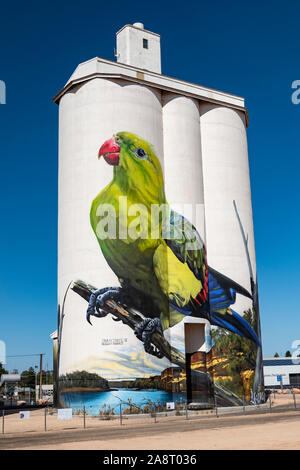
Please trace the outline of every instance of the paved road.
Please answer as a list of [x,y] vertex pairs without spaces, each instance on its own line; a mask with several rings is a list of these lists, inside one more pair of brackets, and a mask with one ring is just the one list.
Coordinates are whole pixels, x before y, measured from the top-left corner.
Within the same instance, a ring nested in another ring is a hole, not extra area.
[[143,423],[136,425],[124,425],[119,427],[115,426],[106,429],[98,428],[77,429],[60,431],[50,431],[43,433],[29,433],[25,435],[0,435],[0,449],[26,449],[26,447],[31,447],[45,445],[53,445],[61,443],[98,440],[103,441],[113,439],[125,439],[129,436],[132,437],[145,437],[153,435],[160,435],[171,433],[176,429],[176,432],[183,432],[196,430],[230,428],[236,426],[248,426],[269,423],[277,423],[283,421],[298,421],[300,416],[300,411],[296,411],[283,412],[274,410],[272,413],[259,413],[251,412],[251,415],[240,415],[222,416],[218,418],[214,416],[206,417],[194,417],[188,420],[181,417],[167,422],[158,419],[158,423]]

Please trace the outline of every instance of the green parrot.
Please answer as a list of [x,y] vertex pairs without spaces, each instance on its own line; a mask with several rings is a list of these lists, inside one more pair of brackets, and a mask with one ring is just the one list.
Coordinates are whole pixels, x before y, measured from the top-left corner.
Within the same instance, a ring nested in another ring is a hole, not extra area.
[[[185,218],[171,209],[168,205],[165,193],[162,169],[153,147],[145,140],[131,132],[120,132],[102,144],[98,154],[98,158],[103,156],[106,162],[113,166],[113,179],[93,200],[90,213],[91,225],[107,263],[119,279],[120,286],[103,288],[93,293],[90,299],[86,317],[90,324],[90,316],[102,317],[107,314],[103,309],[106,300],[112,299],[140,311],[146,317],[136,328],[135,334],[143,342],[146,352],[160,356],[151,343],[151,336],[156,330],[162,334],[165,329],[174,326],[186,316],[205,318],[213,325],[224,328],[259,343],[256,333],[245,319],[229,308],[234,304],[237,292],[251,299],[251,294],[237,283],[208,266],[205,246],[195,227]],[[105,223],[109,225],[110,220],[114,229],[112,237],[98,229]],[[164,208],[159,217],[153,218],[153,207]]]

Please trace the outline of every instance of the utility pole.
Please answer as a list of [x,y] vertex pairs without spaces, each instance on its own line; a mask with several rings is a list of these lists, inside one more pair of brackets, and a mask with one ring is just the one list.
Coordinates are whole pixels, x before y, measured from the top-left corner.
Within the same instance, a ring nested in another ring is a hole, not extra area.
[[35,382],[35,405],[37,401],[37,372],[36,370],[38,367],[36,364],[34,368]]
[[40,354],[40,369],[39,386],[39,399],[43,398],[42,397],[42,369],[43,357],[44,353]]

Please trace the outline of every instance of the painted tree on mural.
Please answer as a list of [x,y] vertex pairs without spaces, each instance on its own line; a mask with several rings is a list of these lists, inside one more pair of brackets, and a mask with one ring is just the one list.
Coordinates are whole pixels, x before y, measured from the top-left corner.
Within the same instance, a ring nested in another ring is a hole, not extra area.
[[76,371],[60,376],[60,386],[62,389],[77,388],[95,388],[103,390],[109,390],[108,381],[97,374],[88,372],[83,370],[84,371]]
[[[250,402],[250,393],[253,389],[254,375],[256,365],[257,347],[253,342],[220,328],[212,330],[212,338],[214,345],[214,351],[217,357],[223,357],[222,366],[225,374],[222,383],[229,388],[235,393],[242,397],[245,396]],[[244,312],[244,319],[249,322],[255,330],[257,327],[254,311],[250,309]]]

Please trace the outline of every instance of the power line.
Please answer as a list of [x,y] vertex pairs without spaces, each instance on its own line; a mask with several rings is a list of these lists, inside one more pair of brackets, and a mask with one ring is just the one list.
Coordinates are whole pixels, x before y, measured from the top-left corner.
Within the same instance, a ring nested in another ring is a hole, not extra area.
[[[36,356],[40,356],[41,353],[37,354],[31,354],[15,355],[6,355],[6,358],[19,357],[27,357]],[[47,354],[43,353],[41,354],[45,355]]]

